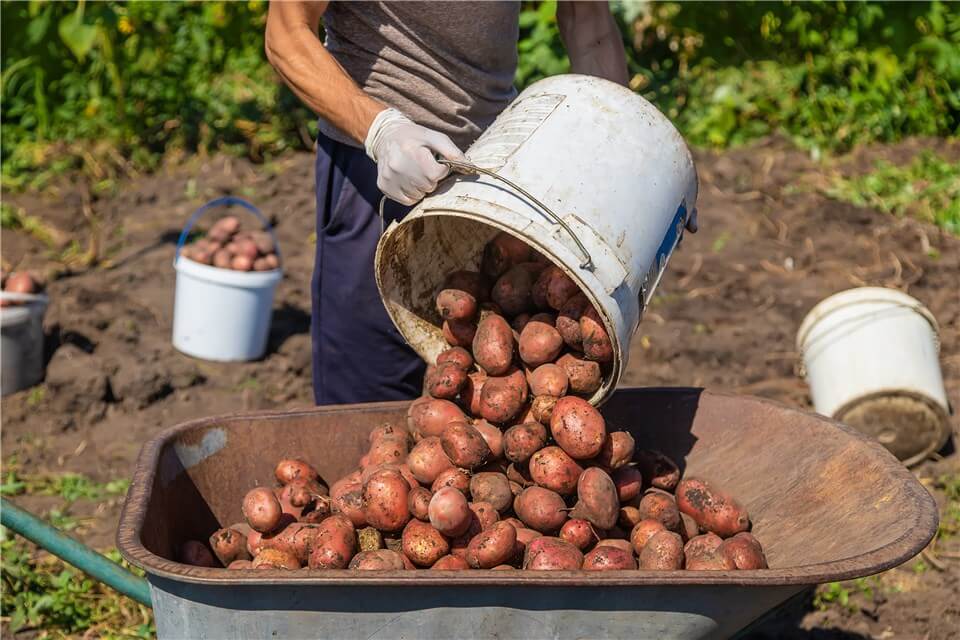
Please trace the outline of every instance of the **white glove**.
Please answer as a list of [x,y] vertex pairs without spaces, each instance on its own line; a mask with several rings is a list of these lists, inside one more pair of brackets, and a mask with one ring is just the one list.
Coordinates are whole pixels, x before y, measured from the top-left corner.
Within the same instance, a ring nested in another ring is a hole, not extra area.
[[449,168],[435,161],[434,154],[438,154],[448,160],[466,161],[466,157],[446,135],[416,124],[396,109],[388,108],[378,114],[371,125],[365,140],[366,154],[377,163],[378,173],[377,185],[381,192],[390,199],[405,205],[412,205],[434,190],[440,180],[449,173]]

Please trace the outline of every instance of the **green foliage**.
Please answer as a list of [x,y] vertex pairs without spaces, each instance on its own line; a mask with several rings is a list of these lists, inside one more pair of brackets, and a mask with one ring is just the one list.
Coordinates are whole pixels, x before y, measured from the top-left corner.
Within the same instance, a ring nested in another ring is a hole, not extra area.
[[943,490],[945,494],[946,503],[942,512],[937,537],[946,539],[960,536],[960,473],[941,475],[935,482],[936,487]]
[[835,199],[863,207],[869,207],[899,216],[910,215],[935,224],[955,234],[960,235],[960,162],[950,162],[930,152],[922,152],[908,165],[900,166],[881,161],[876,163],[875,170],[864,175],[850,178],[839,176],[834,176],[832,186],[826,190],[825,194]]
[[879,576],[869,576],[871,577],[860,578],[847,582],[834,582],[821,585],[815,593],[813,603],[817,609],[826,610],[834,605],[850,612],[856,611],[859,607],[851,600],[856,596],[860,596],[869,601],[873,600],[876,592],[884,590]]

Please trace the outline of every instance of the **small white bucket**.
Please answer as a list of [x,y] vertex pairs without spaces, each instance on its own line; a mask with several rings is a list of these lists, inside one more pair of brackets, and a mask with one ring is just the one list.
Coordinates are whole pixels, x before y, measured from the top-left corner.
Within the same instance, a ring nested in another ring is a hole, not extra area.
[[823,300],[808,313],[797,334],[797,346],[816,411],[846,423],[875,438],[908,465],[919,462],[942,447],[949,436],[951,407],[947,398],[938,359],[939,348],[938,325],[932,313],[914,298],[897,290],[874,287],[863,287],[840,292]]
[[4,396],[35,385],[43,379],[44,371],[44,344],[43,319],[48,303],[48,297],[44,294],[23,294],[0,292],[0,299],[20,301],[21,305],[0,307],[0,389],[0,395]]
[[591,401],[598,405],[614,389],[627,365],[629,344],[671,254],[695,211],[698,183],[692,156],[680,133],[652,104],[620,85],[591,76],[565,75],[542,80],[525,89],[465,153],[473,165],[497,174],[453,175],[422,201],[399,223],[392,223],[379,242],[375,270],[378,286],[390,317],[409,344],[430,363],[447,346],[440,329],[441,321],[435,307],[435,295],[447,274],[457,269],[478,269],[484,245],[501,229],[523,240],[557,264],[579,285],[601,314],[613,344],[614,364]]
[[210,202],[194,213],[181,234],[174,263],[177,275],[176,282],[172,341],[175,348],[188,355],[210,361],[244,361],[259,359],[265,353],[271,321],[274,292],[282,277],[282,267],[270,271],[246,272],[219,268],[198,263],[180,256],[180,252],[193,225],[200,216],[213,207],[235,205],[240,206],[257,216],[272,235],[269,223],[254,206],[239,198],[225,197]]

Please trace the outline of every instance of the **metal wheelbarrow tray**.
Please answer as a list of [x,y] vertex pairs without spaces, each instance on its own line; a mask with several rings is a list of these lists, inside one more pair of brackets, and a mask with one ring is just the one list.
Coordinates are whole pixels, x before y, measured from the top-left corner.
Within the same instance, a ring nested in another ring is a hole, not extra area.
[[366,448],[368,432],[380,423],[405,421],[406,401],[205,418],[170,428],[144,445],[123,510],[117,540],[124,558],[147,571],[160,638],[554,638],[726,638],[809,585],[869,575],[899,565],[919,552],[933,536],[938,522],[935,502],[914,477],[885,448],[840,424],[772,402],[688,388],[620,390],[601,409],[610,424],[631,431],[640,447],[660,449],[679,463],[684,474],[710,479],[739,498],[747,507],[771,568],[763,571],[464,572],[362,572],[346,570],[238,571],[194,567],[172,561],[176,547],[187,539],[205,540],[216,528],[240,521],[242,495],[257,484],[273,485],[273,465],[284,456],[305,456],[329,483],[351,471]]

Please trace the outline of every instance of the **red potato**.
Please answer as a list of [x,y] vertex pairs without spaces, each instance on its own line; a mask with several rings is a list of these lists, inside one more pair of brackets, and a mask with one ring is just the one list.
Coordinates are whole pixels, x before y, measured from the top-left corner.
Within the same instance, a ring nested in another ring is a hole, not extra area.
[[684,550],[687,555],[694,556],[699,556],[712,553],[718,550],[724,540],[712,532],[692,537],[685,545]]
[[425,376],[425,385],[428,393],[435,398],[450,400],[456,398],[467,381],[467,371],[454,362],[448,362],[438,365],[431,371],[429,376]]
[[417,519],[423,521],[428,521],[429,517],[428,510],[429,506],[429,502],[433,495],[431,491],[423,487],[417,487],[408,492],[408,508],[412,516]]
[[472,320],[444,320],[442,327],[442,333],[448,344],[456,347],[471,348],[477,331],[477,323]]
[[511,570],[516,570],[516,568],[510,565],[506,564],[502,564],[492,568],[491,570],[496,571]]
[[472,318],[476,315],[478,308],[478,303],[475,297],[466,291],[455,289],[444,289],[437,295],[436,304],[438,312],[443,319],[448,320],[452,319],[457,320],[463,320]]
[[531,270],[522,265],[516,265],[507,270],[503,275],[498,278],[491,291],[491,298],[502,310],[506,316],[514,316],[531,310],[533,306],[531,292],[535,281],[535,277]]
[[526,547],[535,539],[544,536],[538,531],[525,527],[517,528],[517,541]]
[[549,425],[554,409],[559,398],[552,396],[536,396],[532,402],[530,411],[532,420],[545,425]]
[[617,538],[606,538],[596,543],[595,548],[602,547],[609,547],[619,549],[633,556],[633,550],[632,546],[628,540]]
[[600,362],[609,362],[613,360],[613,350],[612,343],[601,318],[597,310],[591,305],[584,310],[580,320],[580,328],[584,355],[589,360]]
[[608,433],[600,452],[595,461],[606,469],[612,471],[620,468],[629,463],[633,458],[635,447],[635,443],[634,439],[630,433],[625,431],[616,431]]
[[216,221],[211,227],[207,234],[207,238],[215,239],[219,241],[223,241],[237,233],[240,229],[240,220],[234,216],[224,216]]
[[633,570],[637,569],[637,563],[631,551],[620,548],[607,545],[603,545],[595,548],[584,556],[582,564],[582,569],[586,571],[600,571]]
[[454,571],[465,570],[469,570],[470,566],[464,558],[451,555],[446,555],[438,560],[429,568],[435,570],[450,570]]
[[642,519],[632,529],[630,535],[630,542],[636,554],[639,554],[652,536],[656,534],[667,530],[661,521],[654,519]]
[[474,568],[488,569],[506,562],[514,555],[517,538],[517,532],[515,528],[506,522],[496,522],[471,540],[467,548],[466,559],[469,565]]
[[489,280],[480,273],[472,271],[457,271],[448,275],[443,284],[443,289],[454,289],[463,291],[474,297],[479,304],[489,300],[490,284]]
[[547,363],[539,366],[529,375],[529,385],[531,394],[535,396],[552,396],[556,398],[563,397],[568,391],[569,381],[565,372],[562,367],[552,363]]
[[362,470],[356,470],[338,480],[331,485],[329,496],[333,499],[347,492],[361,488],[362,480]]
[[27,272],[13,272],[8,276],[4,285],[4,291],[12,293],[29,294],[33,294],[39,291],[39,287],[33,276]]
[[431,491],[435,492],[444,487],[454,487],[466,496],[469,496],[471,477],[470,472],[465,469],[455,467],[451,467],[442,471],[437,477],[431,486]]
[[231,261],[230,266],[231,269],[239,271],[250,271],[253,267],[254,260],[245,255],[234,255]]
[[528,313],[521,313],[513,318],[510,323],[511,326],[515,333],[519,336],[525,326],[529,321],[532,315]]
[[472,426],[480,433],[490,450],[489,460],[492,462],[503,459],[503,433],[499,428],[482,419],[476,419],[472,422]]
[[233,256],[230,251],[224,248],[216,251],[213,255],[212,262],[215,267],[228,269],[232,268],[232,264]]
[[227,569],[232,570],[244,570],[253,569],[253,563],[249,560],[235,560],[227,566]]
[[634,526],[642,520],[639,510],[635,507],[627,505],[620,508],[618,516],[618,526],[629,532]]
[[610,529],[615,526],[618,517],[619,505],[616,489],[612,480],[606,472],[597,467],[591,467],[583,472],[578,479],[577,488],[578,501],[575,507],[570,513],[570,517],[586,519],[600,529]]
[[375,472],[365,483],[363,490],[363,500],[365,520],[370,525],[382,531],[392,532],[401,530],[410,518],[410,513],[408,507],[409,484],[398,471],[386,469]]
[[230,527],[223,529],[219,529],[210,536],[210,547],[222,565],[226,566],[235,560],[250,560],[250,555],[247,551],[247,536],[243,533]]
[[433,565],[441,558],[449,553],[450,545],[446,537],[430,524],[416,520],[411,520],[403,530],[402,539],[403,554],[414,564],[420,567],[429,567]]
[[436,492],[431,499],[428,508],[428,513],[430,524],[441,533],[449,537],[458,537],[467,531],[474,516],[464,495],[456,489],[449,487],[445,487]]
[[237,248],[236,252],[238,256],[242,256],[248,259],[252,263],[258,256],[258,250],[256,244],[252,241],[248,239],[245,239],[236,241]]
[[567,518],[567,508],[561,496],[555,492],[538,486],[532,486],[526,488],[514,501],[514,510],[518,518],[528,527],[543,533],[558,531]]
[[498,512],[503,513],[512,507],[513,497],[509,481],[505,474],[492,472],[482,472],[471,476],[469,483],[469,492],[474,501],[490,503]]
[[489,241],[485,247],[481,262],[481,270],[483,274],[491,278],[498,278],[513,266],[521,263],[528,262],[531,255],[529,246],[520,239],[501,231]]
[[332,502],[327,496],[319,499],[309,507],[303,510],[299,519],[300,522],[315,524],[320,522],[332,513]]
[[555,322],[555,326],[567,346],[578,351],[582,351],[582,336],[580,326],[580,320],[584,311],[590,304],[586,296],[582,293],[577,293],[566,300],[560,308]]
[[292,554],[298,561],[300,565],[306,564],[311,549],[318,537],[320,529],[317,525],[292,522],[276,533],[262,538],[261,547],[265,549],[279,549]]
[[682,569],[684,564],[683,544],[679,535],[670,531],[661,531],[651,536],[639,554],[639,568],[643,570],[651,570],[662,571]]
[[294,555],[288,551],[282,549],[272,548],[265,548],[254,558],[251,564],[253,569],[273,569],[296,570],[301,568],[301,565]]
[[367,526],[366,511],[364,504],[363,491],[361,485],[352,485],[353,489],[342,493],[332,498],[332,505],[331,509],[333,513],[340,514],[347,518],[356,528]]
[[568,455],[577,460],[593,458],[599,454],[606,438],[606,426],[603,418],[597,410],[584,400],[573,396],[566,396],[558,400],[553,411],[550,425],[552,434],[557,443]]
[[571,544],[559,538],[543,536],[534,540],[527,546],[523,564],[523,568],[527,570],[576,570],[581,568],[583,561],[583,555],[581,551]]
[[296,518],[300,518],[305,510],[309,510],[318,499],[326,496],[326,489],[315,480],[306,481],[298,480],[287,484],[275,491],[283,512],[291,515]]
[[510,375],[503,377],[488,377],[484,383],[482,389],[479,408],[481,417],[495,424],[504,424],[518,416],[523,408],[526,397],[526,382],[521,375]]
[[394,551],[386,549],[377,549],[379,550],[363,551],[356,554],[349,563],[348,568],[352,570],[371,571],[394,571],[407,569],[406,568],[402,555]]
[[452,422],[460,422],[465,421],[466,417],[461,409],[455,403],[442,399],[423,399],[411,403],[407,413],[407,424],[410,431],[419,437],[424,438],[432,436],[440,436],[448,424]]
[[287,458],[280,461],[277,465],[274,472],[276,478],[279,483],[284,485],[297,480],[317,480],[318,474],[316,470],[306,462],[300,459],[294,458]]
[[495,523],[499,521],[499,513],[491,503],[485,502],[476,501],[467,503],[470,509],[474,513],[475,519],[475,524],[479,526],[479,531],[485,530],[489,528]]
[[254,260],[252,267],[254,271],[267,271],[271,270],[275,268],[268,259],[267,257],[261,257]]
[[510,481],[518,484],[522,489],[535,484],[530,477],[526,463],[511,463],[507,468],[505,473]]
[[409,443],[410,439],[410,434],[406,426],[388,423],[384,423],[373,430],[369,435],[368,440],[371,445],[381,438],[397,439]]
[[548,323],[537,320],[535,315],[524,327],[519,339],[519,353],[522,360],[531,367],[536,367],[552,362],[559,356],[564,344],[562,337],[552,323]]
[[507,517],[502,520],[510,524],[519,530],[525,528],[525,525],[518,519],[514,517]]
[[744,507],[734,498],[725,492],[712,487],[705,481],[693,478],[686,478],[679,482],[676,489],[677,503],[680,511],[691,516],[701,528],[723,537],[730,537],[740,532],[747,531],[750,525],[749,515]]
[[420,484],[431,485],[442,471],[453,466],[450,460],[445,454],[439,437],[431,436],[426,437],[413,447],[407,458],[407,465],[415,478]]
[[768,568],[767,562],[761,546],[755,537],[747,532],[740,532],[722,542],[716,551],[733,563],[738,570],[751,570]]
[[195,540],[186,540],[180,547],[178,555],[178,559],[181,563],[195,566],[206,567],[220,567],[221,565],[207,546],[202,542]]
[[254,243],[259,253],[263,255],[274,253],[276,248],[273,238],[269,232],[263,231],[252,231],[250,234],[250,238]]
[[407,440],[394,437],[381,437],[372,444],[368,453],[367,466],[375,466],[385,464],[402,464],[405,460],[408,454],[408,449]]
[[436,363],[438,366],[446,363],[454,363],[462,369],[468,370],[472,367],[474,363],[472,355],[465,349],[461,347],[451,347],[437,356]]
[[700,534],[699,527],[693,517],[685,513],[681,512],[680,516],[681,520],[680,533],[685,542],[686,542]]
[[475,361],[488,375],[497,376],[506,374],[512,366],[515,347],[515,341],[511,327],[502,316],[491,313],[483,317],[478,324],[472,345],[472,350]]
[[674,491],[680,479],[680,473],[678,465],[666,455],[656,450],[643,449],[636,452],[635,459],[647,485],[670,492]]
[[581,359],[571,354],[565,354],[556,361],[557,365],[564,369],[569,381],[569,390],[573,393],[587,395],[594,393],[599,389],[602,383],[602,374],[598,363],[593,361]]
[[627,465],[616,469],[611,476],[617,489],[619,499],[621,503],[627,503],[638,497],[641,493],[643,486],[643,477],[640,471],[635,467]]
[[445,429],[440,437],[441,446],[445,454],[454,465],[471,470],[476,467],[482,466],[490,456],[490,450],[483,437],[476,428],[465,422],[451,422]]
[[577,489],[577,483],[584,470],[558,446],[548,446],[534,453],[528,463],[528,469],[531,477],[536,484],[551,490],[561,495],[572,495]]
[[375,465],[371,465],[364,468],[361,474],[360,481],[361,486],[366,483],[372,475],[379,471],[385,470],[389,470],[397,472],[405,479],[411,490],[420,486],[419,483],[413,475],[407,464],[385,463]]
[[309,552],[308,566],[312,569],[341,569],[346,568],[356,551],[357,540],[355,526],[343,515],[333,515],[318,525],[318,532],[313,547]]
[[248,524],[255,530],[262,533],[266,533],[275,529],[280,522],[283,511],[279,501],[271,489],[266,487],[256,487],[245,495],[242,506],[242,512]]
[[546,299],[549,306],[555,310],[561,310],[569,299],[580,292],[578,285],[567,275],[558,269],[550,279],[547,285],[546,292]]
[[680,531],[680,513],[673,495],[657,490],[649,490],[642,497],[637,507],[641,518],[660,520],[669,531]]
[[590,523],[586,520],[578,518],[571,518],[564,523],[559,532],[559,537],[573,545],[580,550],[583,551],[598,539],[597,534]]
[[466,381],[460,393],[461,404],[471,416],[479,416],[481,412],[481,408],[482,388],[487,379],[487,375],[482,370],[469,373]]

